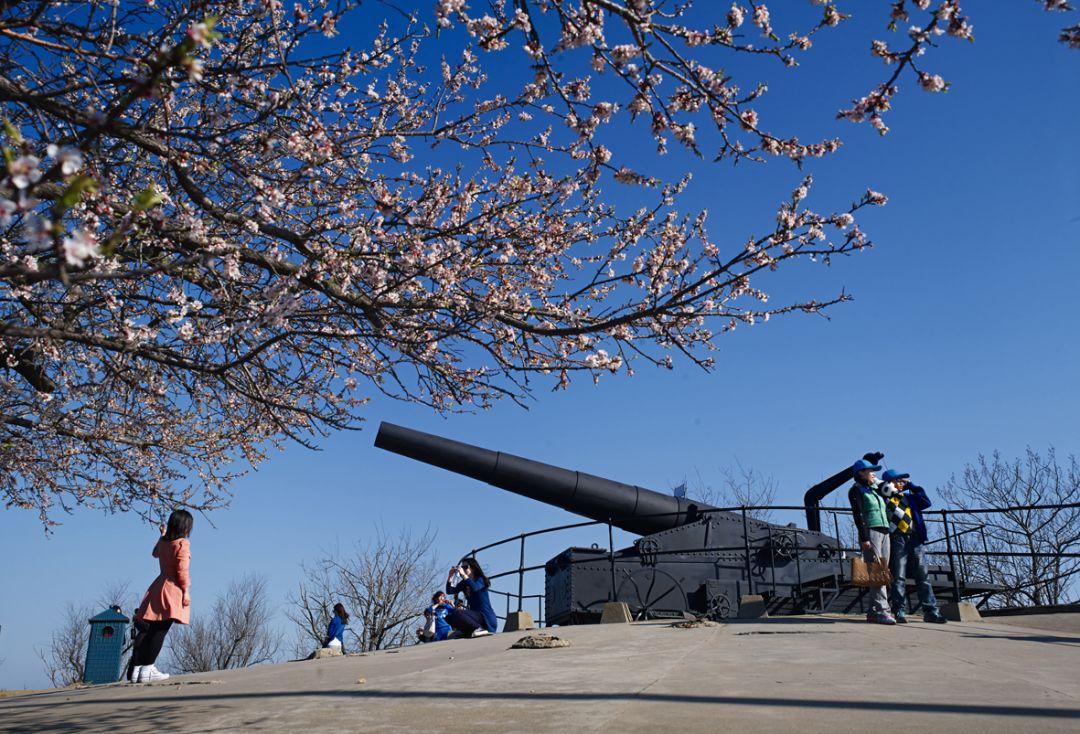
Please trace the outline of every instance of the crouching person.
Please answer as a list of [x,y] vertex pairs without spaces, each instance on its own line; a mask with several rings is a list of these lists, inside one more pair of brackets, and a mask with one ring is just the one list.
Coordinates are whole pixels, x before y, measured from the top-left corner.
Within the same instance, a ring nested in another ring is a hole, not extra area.
[[[446,621],[463,636],[472,637],[487,635],[497,631],[498,620],[490,602],[489,595],[490,583],[475,558],[464,558],[459,565],[450,569],[446,586],[446,594],[464,593],[469,609],[455,609],[447,616]],[[454,584],[454,575],[460,575],[461,579],[458,583]]]
[[454,606],[449,603],[444,592],[440,591],[432,595],[432,605],[424,610],[425,627],[416,631],[421,642],[428,642],[441,641],[447,639],[453,629],[447,621],[448,615],[454,611]]
[[907,623],[907,599],[906,578],[910,575],[914,580],[925,622],[942,624],[948,622],[938,608],[932,585],[928,579],[928,573],[923,546],[927,539],[926,525],[921,513],[932,505],[924,489],[909,482],[909,474],[890,469],[882,475],[882,492],[889,502],[891,548],[890,569],[893,579],[890,595],[891,607],[897,623]]

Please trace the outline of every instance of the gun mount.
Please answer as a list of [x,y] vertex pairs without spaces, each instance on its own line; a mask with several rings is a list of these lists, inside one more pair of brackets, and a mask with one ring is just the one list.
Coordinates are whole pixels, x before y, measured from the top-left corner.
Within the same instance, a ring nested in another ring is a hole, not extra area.
[[[820,528],[802,529],[792,524],[783,526],[636,486],[519,457],[387,423],[381,423],[374,446],[421,461],[643,536],[628,548],[610,552],[597,548],[569,548],[545,564],[545,615],[548,625],[598,621],[606,601],[625,601],[637,618],[680,618],[686,611],[720,620],[737,612],[742,596],[761,594],[771,614],[861,608],[865,590],[847,586],[840,540],[820,532]],[[816,486],[830,485],[821,497],[850,478],[850,467]],[[931,579],[935,586],[947,587],[950,578],[947,569],[931,568]]]

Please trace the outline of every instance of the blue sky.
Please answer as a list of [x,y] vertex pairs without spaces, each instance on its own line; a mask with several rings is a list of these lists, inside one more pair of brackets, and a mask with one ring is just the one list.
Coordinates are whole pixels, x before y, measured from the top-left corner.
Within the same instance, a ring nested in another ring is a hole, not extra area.
[[[293,445],[235,484],[232,508],[197,521],[192,539],[195,610],[206,609],[231,579],[248,572],[266,575],[276,603],[300,580],[300,563],[371,536],[375,526],[436,530],[438,555],[448,564],[469,548],[526,530],[575,521],[572,515],[373,448],[375,429],[385,420],[663,491],[689,477],[717,483],[720,468],[738,461],[776,478],[781,502],[798,503],[807,487],[872,449],[932,490],[979,453],[999,449],[1008,457],[1053,444],[1064,455],[1080,449],[1080,349],[1075,324],[1080,314],[1080,54],[1055,43],[1063,17],[1042,13],[1034,2],[1003,12],[993,3],[972,4],[976,44],[945,41],[929,64],[954,84],[946,95],[925,94],[905,80],[886,137],[832,120],[832,113],[884,75],[868,53],[869,39],[884,36],[882,17],[870,11],[847,28],[821,37],[796,76],[770,72],[771,100],[761,111],[804,138],[841,133],[847,143],[838,155],[809,165],[817,180],[810,202],[823,209],[843,206],[870,187],[888,194],[891,203],[862,220],[876,247],[867,253],[781,274],[768,286],[779,301],[847,291],[856,297],[823,317],[795,315],[719,337],[718,367],[708,374],[682,363],[672,372],[641,367],[634,379],[577,380],[568,392],[552,393],[541,383],[526,410],[507,403],[481,413],[440,416],[416,406],[373,399],[365,431],[332,435],[317,453]],[[67,602],[90,602],[105,585],[123,579],[138,594],[157,573],[149,551],[157,532],[132,517],[76,513],[47,537],[33,513],[0,511],[0,688],[48,685],[33,649],[45,645]],[[735,243],[770,226],[776,205],[803,177],[790,165],[732,167],[698,162],[675,148],[659,170],[695,172],[684,206],[710,209],[710,231]],[[529,562],[540,563],[571,543],[606,542],[605,533],[576,533],[530,544]],[[839,89],[823,82],[840,69],[845,76]],[[621,145],[652,144],[629,136]]]

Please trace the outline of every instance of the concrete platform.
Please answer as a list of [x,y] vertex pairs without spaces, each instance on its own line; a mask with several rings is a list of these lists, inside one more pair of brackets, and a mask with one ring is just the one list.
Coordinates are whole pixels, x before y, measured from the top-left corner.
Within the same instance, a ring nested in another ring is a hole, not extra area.
[[799,732],[803,734],[885,730],[900,724],[907,730],[943,732],[1080,732],[1080,634],[983,623],[922,624],[885,627],[842,616],[810,616],[734,622],[717,627],[682,630],[658,623],[580,626],[547,630],[573,642],[572,647],[549,650],[509,650],[510,644],[526,633],[500,634],[473,640],[455,640],[370,654],[178,677],[161,684],[66,690],[0,700],[0,732],[333,732],[657,732]]

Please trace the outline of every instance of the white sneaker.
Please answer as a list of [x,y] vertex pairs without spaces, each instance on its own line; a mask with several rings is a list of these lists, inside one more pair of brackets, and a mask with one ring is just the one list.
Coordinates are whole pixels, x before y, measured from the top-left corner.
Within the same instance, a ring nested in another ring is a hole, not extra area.
[[141,674],[144,666],[134,666],[132,670],[131,676],[128,682],[131,683],[136,683],[140,682]]
[[479,637],[486,636],[492,633],[483,628],[477,628],[471,633],[470,637],[474,638]]
[[151,683],[165,680],[169,678],[169,674],[158,671],[154,665],[148,665],[142,667],[139,675],[138,682],[143,683]]

